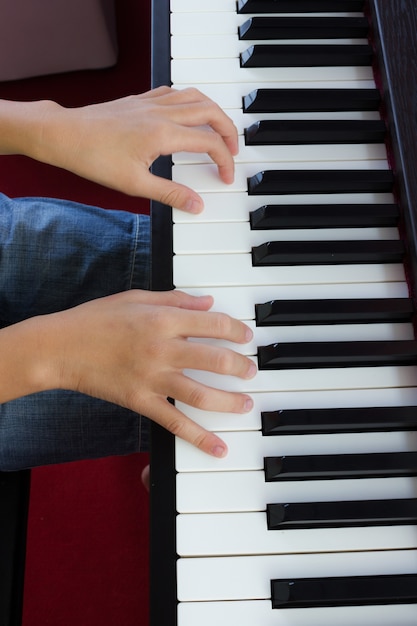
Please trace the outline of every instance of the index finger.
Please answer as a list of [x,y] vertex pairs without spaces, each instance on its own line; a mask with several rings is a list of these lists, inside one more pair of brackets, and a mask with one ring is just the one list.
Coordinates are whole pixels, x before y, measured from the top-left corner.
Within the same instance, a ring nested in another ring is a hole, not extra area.
[[191,311],[182,309],[177,321],[176,331],[183,337],[188,337],[222,339],[238,343],[248,343],[253,337],[253,332],[246,324],[224,313],[199,311]]

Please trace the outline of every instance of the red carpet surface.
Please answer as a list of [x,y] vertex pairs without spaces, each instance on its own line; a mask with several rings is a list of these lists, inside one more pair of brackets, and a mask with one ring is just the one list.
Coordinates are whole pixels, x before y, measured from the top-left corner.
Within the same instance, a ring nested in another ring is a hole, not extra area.
[[[140,471],[148,461],[147,454],[130,457],[105,459],[33,470],[29,524],[23,626],[116,626],[140,626],[148,624],[148,497],[140,482]],[[112,99],[148,90],[150,82],[150,8],[148,3],[135,0],[116,0],[119,58],[116,66],[108,69],[42,77],[0,84],[0,98],[18,100],[52,99],[66,106],[75,106]],[[36,163],[24,157],[0,157],[0,190],[11,196],[38,195],[67,198],[108,208],[117,208],[138,212],[148,212],[148,203],[141,199],[124,196],[57,169]]]

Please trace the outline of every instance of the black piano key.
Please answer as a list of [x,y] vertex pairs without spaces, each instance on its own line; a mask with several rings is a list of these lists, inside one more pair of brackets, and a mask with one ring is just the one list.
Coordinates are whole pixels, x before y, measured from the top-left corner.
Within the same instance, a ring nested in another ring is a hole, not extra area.
[[258,365],[260,370],[305,369],[329,368],[367,367],[417,364],[417,340],[394,340],[392,341],[366,341],[314,342],[284,342],[258,347]]
[[244,129],[245,145],[296,145],[319,144],[355,144],[384,143],[386,131],[385,123],[381,120],[261,120]]
[[404,477],[417,475],[417,452],[392,452],[386,453],[350,454],[282,456],[264,458],[265,482],[305,480],[328,480],[343,479]]
[[243,113],[306,112],[354,111],[374,111],[379,109],[381,97],[378,89],[260,89],[256,89],[243,97]]
[[368,20],[364,17],[294,17],[270,17],[252,17],[238,28],[239,39],[246,40],[317,39],[363,38],[367,38],[369,27]]
[[376,193],[391,192],[393,187],[393,174],[391,170],[266,170],[258,173],[248,179],[248,195],[255,195],[312,194],[319,193]]
[[329,204],[323,205],[265,205],[249,213],[251,230],[298,229],[321,228],[353,228],[376,227],[388,227],[397,226],[399,221],[399,207],[395,204]]
[[277,300],[255,305],[255,317],[257,326],[272,326],[340,324],[399,322],[411,322],[414,310],[412,300],[408,298],[381,298],[369,299],[365,299]]
[[240,54],[240,67],[245,68],[282,67],[319,67],[342,66],[368,66],[372,64],[373,51],[371,46],[367,44],[340,45],[326,44],[255,44]]
[[363,12],[364,6],[364,0],[238,0],[237,7],[239,13],[290,13],[325,12]]
[[417,524],[417,499],[401,499],[358,501],[320,502],[267,504],[267,524],[268,530],[306,529],[340,527],[385,526],[390,525]]
[[276,436],[300,434],[318,434],[364,432],[382,432],[409,431],[417,429],[417,406],[401,406],[399,407],[369,407],[313,409],[291,409],[261,412],[262,430],[262,436]]
[[417,602],[417,574],[402,574],[398,575],[335,577],[287,579],[275,579],[271,581],[272,609],[278,609],[302,608],[362,605],[408,604]]
[[393,263],[402,262],[404,255],[404,243],[400,240],[366,240],[338,241],[326,240],[324,241],[271,241],[252,248],[252,263],[253,267],[266,266],[324,265],[353,264]]

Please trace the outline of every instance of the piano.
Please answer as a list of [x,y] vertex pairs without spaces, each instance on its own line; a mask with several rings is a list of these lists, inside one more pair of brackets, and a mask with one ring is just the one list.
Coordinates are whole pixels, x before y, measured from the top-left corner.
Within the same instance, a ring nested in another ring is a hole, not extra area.
[[152,85],[195,86],[219,103],[237,125],[241,141],[234,185],[223,185],[207,155],[179,154],[157,160],[153,172],[188,184],[202,194],[206,208],[202,215],[192,216],[152,203],[152,289],[178,289],[214,295],[216,308],[243,320],[254,328],[254,342],[244,348],[257,364],[260,371],[251,382],[192,371],[192,376],[219,387],[251,393],[255,408],[247,415],[214,414],[179,405],[192,419],[221,434],[230,449],[226,459],[213,459],[152,424],[151,469],[151,626],[304,626],[308,625],[415,626],[417,622],[417,354],[415,338],[417,175],[417,6],[414,0],[236,0],[156,0],[152,6]]

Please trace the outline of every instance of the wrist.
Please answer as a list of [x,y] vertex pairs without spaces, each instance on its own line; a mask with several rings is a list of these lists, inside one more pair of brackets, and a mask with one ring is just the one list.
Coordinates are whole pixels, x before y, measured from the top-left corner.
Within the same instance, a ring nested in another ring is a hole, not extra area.
[[54,355],[58,351],[58,346],[54,341],[51,333],[48,329],[50,316],[47,315],[26,320],[0,330],[0,403],[30,394],[57,387],[58,373],[54,366],[55,362]]
[[37,159],[44,151],[44,137],[50,121],[62,107],[54,102],[45,100],[32,102],[17,102],[0,100],[0,154],[18,154],[28,156]]

